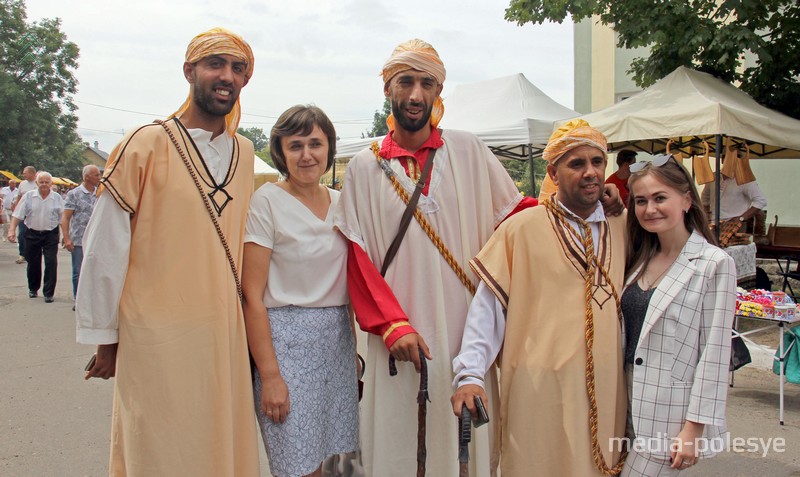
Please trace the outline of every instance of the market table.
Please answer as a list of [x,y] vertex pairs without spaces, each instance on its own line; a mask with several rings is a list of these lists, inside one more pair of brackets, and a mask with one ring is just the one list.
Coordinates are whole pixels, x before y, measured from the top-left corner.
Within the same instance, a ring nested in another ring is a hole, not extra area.
[[[785,361],[786,357],[791,349],[795,344],[793,340],[788,348],[784,349],[784,340],[785,330],[788,325],[800,323],[800,317],[796,317],[793,321],[786,321],[769,318],[758,318],[750,316],[736,315],[733,327],[733,337],[740,337],[746,342],[768,353],[773,354],[773,359],[779,362],[779,422],[782,427],[784,424],[784,407]],[[775,326],[779,327],[779,346],[777,356],[775,356],[771,350],[751,340],[748,336],[769,329]],[[739,317],[760,321],[766,323],[765,326],[745,332],[741,332],[737,331]],[[730,386],[734,387],[734,371],[730,372]]]

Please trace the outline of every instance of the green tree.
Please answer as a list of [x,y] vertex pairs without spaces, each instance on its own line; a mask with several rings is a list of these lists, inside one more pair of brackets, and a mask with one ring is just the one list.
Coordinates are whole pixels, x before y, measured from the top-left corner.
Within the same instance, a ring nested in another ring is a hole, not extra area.
[[[501,163],[517,186],[520,191],[526,196],[531,196],[536,197],[531,189],[530,172],[530,160],[504,159]],[[546,173],[546,161],[539,159],[534,159],[534,169],[536,181],[536,188],[537,196],[541,186],[542,182]]]
[[269,143],[269,138],[264,132],[262,128],[253,127],[249,128],[238,128],[238,133],[248,138],[253,142],[255,151],[260,151],[268,149]]
[[21,0],[0,0],[0,118],[0,168],[18,172],[26,165],[33,165],[41,170],[46,170],[57,176],[80,177],[82,145],[76,131],[77,118],[74,113],[76,109],[72,96],[77,92],[77,81],[74,76],[79,54],[78,46],[69,41],[61,29],[61,19],[44,19],[30,24],[27,20],[25,2]]
[[[505,19],[520,24],[541,23],[547,20],[561,23],[569,14],[575,22],[597,15],[601,23],[612,26],[617,34],[617,46],[627,48],[649,47],[650,56],[634,60],[629,72],[638,86],[645,88],[681,66],[691,67],[711,74],[727,82],[741,84],[740,88],[760,103],[796,118],[800,117],[800,3],[795,0],[632,0],[620,1],[512,0],[505,12]],[[752,58],[751,66],[744,67],[746,57]]]
[[388,128],[386,121],[391,112],[391,106],[389,98],[387,97],[384,102],[381,111],[375,110],[373,120],[373,124],[371,128],[362,132],[361,137],[363,138],[385,136],[388,132]]

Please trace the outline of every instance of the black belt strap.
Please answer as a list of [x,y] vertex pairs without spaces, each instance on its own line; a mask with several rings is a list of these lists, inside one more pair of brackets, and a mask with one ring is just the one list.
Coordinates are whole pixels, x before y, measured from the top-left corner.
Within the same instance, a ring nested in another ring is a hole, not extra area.
[[422,191],[432,168],[433,159],[437,150],[432,148],[428,155],[427,159],[417,183],[414,191],[408,203],[400,222],[398,232],[389,247],[384,258],[380,275],[384,276],[395,256],[407,230]]

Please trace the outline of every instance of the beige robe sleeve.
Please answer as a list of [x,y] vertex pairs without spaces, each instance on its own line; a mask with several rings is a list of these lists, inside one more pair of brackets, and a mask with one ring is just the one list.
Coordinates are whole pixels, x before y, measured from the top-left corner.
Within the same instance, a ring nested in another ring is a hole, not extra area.
[[110,155],[106,165],[102,182],[103,188],[100,193],[107,191],[122,208],[131,215],[135,214],[138,208],[141,190],[147,179],[148,173],[152,166],[154,151],[162,148],[165,141],[164,133],[160,126],[152,124],[137,129],[115,147]]
[[474,259],[469,262],[472,269],[493,293],[500,302],[504,308],[508,308],[509,293],[513,268],[513,264],[516,222],[519,216],[524,214],[524,211],[515,215],[501,225]]

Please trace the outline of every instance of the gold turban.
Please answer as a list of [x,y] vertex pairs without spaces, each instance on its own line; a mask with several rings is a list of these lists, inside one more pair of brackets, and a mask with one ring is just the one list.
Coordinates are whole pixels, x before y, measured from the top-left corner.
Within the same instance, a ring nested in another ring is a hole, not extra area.
[[[446,74],[444,66],[436,50],[427,42],[417,39],[413,39],[398,45],[384,65],[381,74],[385,84],[400,72],[412,69],[425,72],[434,77],[439,84],[443,84]],[[441,97],[437,95],[432,110],[430,120],[433,127],[437,127],[444,113],[444,106]],[[395,129],[394,116],[390,114],[386,121],[390,131]]]
[[[192,39],[186,50],[185,61],[189,63],[195,63],[209,56],[216,55],[231,55],[247,63],[245,77],[249,80],[253,73],[254,67],[254,58],[252,50],[248,43],[235,33],[223,28],[213,28],[205,32],[201,33]],[[232,136],[236,133],[241,115],[239,99],[238,97],[232,110],[225,116],[226,128],[227,133]],[[187,110],[192,100],[194,86],[192,85],[187,99],[179,109],[169,117],[180,116]]]
[[605,157],[607,153],[607,139],[600,131],[590,126],[586,121],[580,119],[576,119],[568,122],[557,129],[551,136],[543,153],[543,159],[553,165],[567,152],[577,147],[587,145],[598,149],[602,151]]

